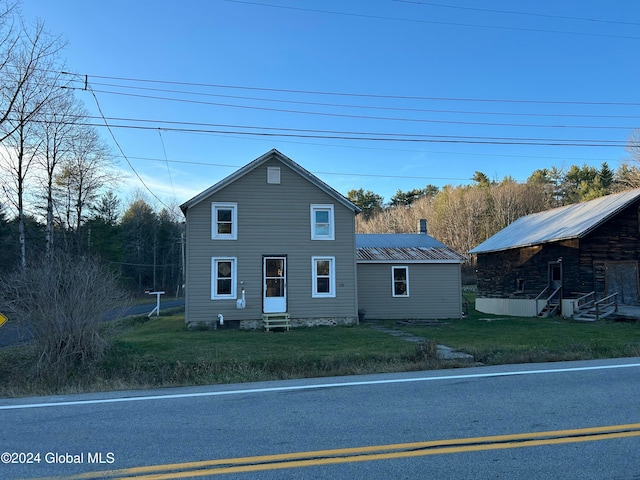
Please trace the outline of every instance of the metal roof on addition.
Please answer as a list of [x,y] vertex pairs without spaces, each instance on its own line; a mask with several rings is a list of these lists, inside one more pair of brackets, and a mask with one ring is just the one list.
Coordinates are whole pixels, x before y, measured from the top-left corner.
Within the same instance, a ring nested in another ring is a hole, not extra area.
[[420,262],[454,262],[458,263],[466,261],[465,257],[427,234],[356,234],[357,261],[364,262],[415,261]]

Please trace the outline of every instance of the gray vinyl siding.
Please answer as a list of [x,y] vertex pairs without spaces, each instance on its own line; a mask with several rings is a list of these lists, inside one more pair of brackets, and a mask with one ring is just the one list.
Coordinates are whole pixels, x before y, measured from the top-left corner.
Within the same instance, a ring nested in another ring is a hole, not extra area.
[[[359,309],[367,310],[365,319],[428,319],[461,318],[462,314],[461,295],[461,277],[459,264],[414,263],[404,263],[400,261],[396,263],[357,263]],[[392,266],[407,266],[409,273],[409,297],[392,297],[392,279],[391,272]]]
[[[355,253],[355,212],[274,158],[264,163],[187,210],[186,322],[208,322],[214,320],[220,312],[226,320],[258,320],[262,314],[262,256],[287,256],[287,289],[288,311],[292,318],[357,317],[357,305]],[[236,300],[211,300],[211,257],[237,257],[237,292],[240,299],[241,287],[245,288],[246,309],[236,309]],[[335,256],[336,280],[336,298],[312,298],[312,256]],[[211,240],[212,223],[211,202],[237,202],[238,233],[237,240]],[[334,204],[335,240],[311,240],[310,204]],[[270,165],[281,167],[281,184],[267,184],[267,169]]]

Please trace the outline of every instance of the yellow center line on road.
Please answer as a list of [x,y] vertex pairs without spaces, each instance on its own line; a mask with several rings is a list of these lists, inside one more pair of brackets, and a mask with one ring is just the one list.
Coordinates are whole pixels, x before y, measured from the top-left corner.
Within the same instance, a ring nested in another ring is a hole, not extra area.
[[491,436],[358,447],[268,455],[146,466],[87,473],[72,476],[58,477],[49,477],[49,480],[73,480],[107,478],[124,478],[140,480],[157,480],[187,478],[216,475],[335,464],[405,458],[433,455],[563,444],[640,436],[640,423],[576,429]]

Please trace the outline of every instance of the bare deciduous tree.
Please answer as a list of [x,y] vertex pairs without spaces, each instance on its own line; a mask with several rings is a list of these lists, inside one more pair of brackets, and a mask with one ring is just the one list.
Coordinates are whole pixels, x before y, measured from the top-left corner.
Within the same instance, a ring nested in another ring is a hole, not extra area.
[[71,140],[70,150],[55,179],[56,185],[56,194],[60,215],[67,230],[72,234],[74,241],[74,250],[81,251],[80,228],[94,204],[104,190],[115,185],[119,179],[112,169],[112,158],[108,149],[94,128],[79,125],[75,130]]
[[24,89],[30,84],[28,89],[32,91],[38,86],[39,94],[33,98],[37,101],[30,102],[28,111],[23,112],[25,122],[34,117],[47,102],[51,94],[58,87],[53,84],[42,81],[43,77],[49,76],[54,71],[51,67],[63,45],[59,37],[52,37],[45,29],[43,23],[38,23],[32,28],[25,25],[17,13],[16,2],[0,1],[0,75],[3,80],[0,84],[0,126],[2,130],[0,134],[0,143],[15,132],[19,126],[14,122],[10,122],[14,114],[14,109],[24,95]]
[[46,202],[45,251],[48,259],[52,251],[54,222],[54,188],[56,175],[60,165],[67,161],[72,149],[72,139],[83,112],[70,90],[62,90],[45,107],[42,112],[41,119],[42,150],[38,158],[43,175],[42,183]]
[[621,189],[630,188],[640,188],[640,129],[634,131],[629,135],[628,143],[626,150],[629,155],[629,158],[621,164],[616,174],[616,182]]
[[17,32],[13,24],[1,47],[6,49],[1,55],[4,62],[0,67],[2,78],[0,93],[0,142],[3,146],[1,153],[5,173],[9,178],[4,180],[4,191],[18,212],[20,260],[21,266],[26,269],[26,250],[24,229],[25,189],[29,171],[41,145],[41,139],[36,133],[37,128],[36,117],[58,89],[50,73],[53,69],[60,46],[60,42],[46,33],[42,24],[37,24],[32,30],[22,26]]

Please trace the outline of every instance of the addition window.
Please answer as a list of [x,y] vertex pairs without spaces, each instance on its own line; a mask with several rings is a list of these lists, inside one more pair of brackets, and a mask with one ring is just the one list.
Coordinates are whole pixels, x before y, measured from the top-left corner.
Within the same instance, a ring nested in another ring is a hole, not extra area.
[[334,240],[334,205],[310,205],[311,215],[311,240]]
[[215,201],[212,205],[212,239],[217,240],[237,240],[237,203],[216,203]]
[[392,297],[409,297],[409,283],[408,266],[392,266]]
[[335,257],[314,257],[312,259],[312,275],[313,279],[312,296],[314,298],[331,297],[336,297],[335,286]]
[[234,257],[212,257],[212,281],[211,300],[232,299],[236,299],[236,267],[237,259]]

